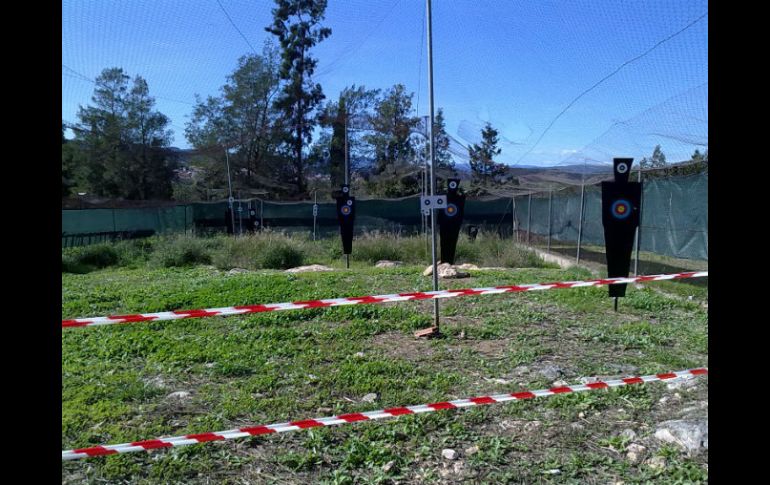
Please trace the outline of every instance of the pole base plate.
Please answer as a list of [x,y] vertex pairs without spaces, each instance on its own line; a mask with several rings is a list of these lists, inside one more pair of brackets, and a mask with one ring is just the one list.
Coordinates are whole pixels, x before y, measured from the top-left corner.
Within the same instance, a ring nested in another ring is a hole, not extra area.
[[439,327],[433,326],[428,328],[422,329],[414,332],[414,336],[418,338],[428,338],[441,336],[440,335]]

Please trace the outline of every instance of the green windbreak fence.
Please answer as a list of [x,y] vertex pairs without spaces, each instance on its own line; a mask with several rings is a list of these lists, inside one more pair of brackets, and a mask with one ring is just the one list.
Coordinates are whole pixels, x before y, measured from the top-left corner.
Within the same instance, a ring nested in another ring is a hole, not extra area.
[[[549,243],[577,244],[580,233],[580,244],[605,245],[601,220],[601,194],[599,186],[586,186],[581,210],[581,190],[567,194],[556,192],[486,200],[467,200],[464,225],[477,225],[483,230],[496,232],[504,237],[511,237],[516,226],[520,240],[522,232],[548,239]],[[649,180],[644,182],[640,239],[640,250],[680,258],[708,260],[708,173],[691,176]],[[62,245],[78,245],[105,239],[126,238],[177,232],[204,233],[225,230],[225,214],[227,202],[197,203],[172,207],[136,209],[87,209],[62,211]],[[400,199],[356,200],[356,230],[358,234],[373,231],[418,235],[425,227],[419,208],[419,196]],[[235,202],[235,232],[248,231],[248,208],[255,210],[260,226],[295,233],[313,234],[312,202],[278,202],[254,200]],[[335,203],[320,203],[316,223],[316,235],[327,236],[338,233]]]

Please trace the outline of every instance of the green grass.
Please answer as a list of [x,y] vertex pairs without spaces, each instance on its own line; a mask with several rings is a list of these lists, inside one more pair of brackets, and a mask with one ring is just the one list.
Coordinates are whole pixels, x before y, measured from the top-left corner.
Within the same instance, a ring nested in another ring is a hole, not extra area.
[[[410,333],[431,324],[432,302],[368,305],[200,319],[67,329],[62,336],[62,449],[261,424],[551,386],[536,369],[545,363],[557,364],[570,384],[590,375],[621,376],[618,365],[636,367],[641,374],[708,365],[707,309],[683,296],[660,294],[650,282],[641,291],[630,286],[616,313],[604,287],[457,298],[441,301],[444,339],[415,340]],[[619,451],[618,432],[632,423],[647,441],[655,426],[697,400],[707,400],[707,379],[695,391],[683,391],[674,408],[662,409],[657,400],[672,393],[661,383],[577,394],[264,437],[62,463],[64,483],[437,483],[464,479],[474,482],[639,482],[694,483],[707,481],[707,456],[688,457],[676,450],[644,442],[652,454],[664,453],[669,465],[661,471],[629,463]],[[159,242],[153,248],[133,247],[134,257],[112,266],[83,274],[63,273],[62,318],[426,290],[431,288],[431,279],[420,275],[424,264],[376,270],[368,262],[381,254],[378,249],[347,271],[293,274],[268,269],[230,276],[212,266],[165,267],[153,262]],[[470,279],[441,282],[446,289],[590,278],[590,273],[582,269],[524,268],[515,270],[473,271]],[[442,448],[457,449],[464,468],[459,476],[443,465]],[[312,255],[334,255],[322,242],[304,263],[319,262]],[[175,391],[191,392],[189,401],[172,401],[165,396]],[[367,393],[379,394],[374,404],[359,401]],[[478,453],[466,457],[463,449],[478,445]],[[571,423],[581,423],[584,429],[572,430]]]

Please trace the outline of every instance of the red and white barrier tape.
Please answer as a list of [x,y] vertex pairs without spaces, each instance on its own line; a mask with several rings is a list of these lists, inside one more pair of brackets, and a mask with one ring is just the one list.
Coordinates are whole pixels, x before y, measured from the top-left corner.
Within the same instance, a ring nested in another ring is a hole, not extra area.
[[276,311],[340,306],[347,305],[383,303],[456,297],[470,295],[484,295],[530,291],[598,286],[620,283],[628,283],[703,277],[709,276],[707,271],[628,277],[608,278],[592,280],[503,286],[482,288],[459,289],[367,296],[267,304],[190,310],[182,310],[142,314],[120,315],[62,320],[62,327],[78,327],[130,323],[135,322],[173,320],[217,316],[224,316]]
[[247,427],[224,431],[204,433],[148,440],[112,445],[99,446],[62,451],[62,460],[70,460],[162,448],[182,446],[213,441],[236,439],[267,434],[288,432],[302,429],[381,419],[411,414],[417,414],[447,409],[454,409],[542,397],[568,393],[572,393],[673,379],[689,376],[705,375],[709,372],[705,367],[687,370],[636,377],[631,377],[615,380],[600,381],[581,385],[557,387],[548,389],[477,397],[436,403],[394,408],[282,423]]

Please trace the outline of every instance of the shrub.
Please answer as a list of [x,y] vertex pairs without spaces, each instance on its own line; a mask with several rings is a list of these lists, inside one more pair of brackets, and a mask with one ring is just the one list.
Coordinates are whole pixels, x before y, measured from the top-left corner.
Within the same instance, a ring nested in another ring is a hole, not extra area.
[[62,272],[85,273],[98,269],[116,265],[120,259],[118,253],[111,244],[97,244],[93,245],[75,248],[70,248],[63,251],[62,256]]
[[212,246],[202,239],[180,236],[161,240],[157,245],[150,259],[152,264],[164,267],[178,267],[189,266],[197,264],[211,264],[211,258],[207,246]]
[[304,254],[294,247],[284,242],[270,242],[262,251],[258,258],[259,266],[265,269],[286,269],[301,266],[304,260]]

